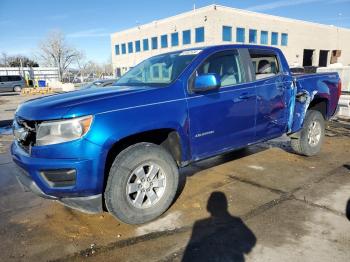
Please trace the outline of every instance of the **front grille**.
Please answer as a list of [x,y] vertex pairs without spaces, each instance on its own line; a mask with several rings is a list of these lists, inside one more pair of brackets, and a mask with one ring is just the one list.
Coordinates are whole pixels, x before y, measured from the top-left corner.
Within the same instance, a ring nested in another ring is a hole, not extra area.
[[23,128],[27,133],[27,135],[22,139],[17,139],[18,144],[20,145],[22,149],[23,149],[27,152],[30,152],[31,147],[35,144],[36,140],[36,125],[35,121],[29,121],[22,118],[16,115],[13,128],[16,129]]

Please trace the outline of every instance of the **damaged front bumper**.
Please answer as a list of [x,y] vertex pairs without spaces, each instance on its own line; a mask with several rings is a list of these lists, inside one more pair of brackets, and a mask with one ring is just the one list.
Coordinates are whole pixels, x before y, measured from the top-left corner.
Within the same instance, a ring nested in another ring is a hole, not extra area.
[[56,200],[69,207],[80,211],[86,213],[92,214],[99,213],[103,211],[102,204],[102,194],[95,195],[82,197],[58,197],[49,195],[43,192],[35,182],[26,171],[21,168],[22,167],[17,166],[18,172],[16,172],[16,177],[19,183],[26,192],[30,191],[39,196],[47,199]]

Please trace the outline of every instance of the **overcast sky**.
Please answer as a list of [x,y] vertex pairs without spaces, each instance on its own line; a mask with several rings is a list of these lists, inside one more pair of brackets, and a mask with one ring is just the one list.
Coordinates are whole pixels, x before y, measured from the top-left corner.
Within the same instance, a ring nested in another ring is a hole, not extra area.
[[61,30],[66,36],[69,43],[73,46],[84,51],[89,59],[99,62],[106,62],[110,57],[110,33],[136,26],[138,23],[142,24],[191,10],[194,4],[199,8],[213,3],[275,15],[299,19],[338,26],[350,28],[350,0],[282,0],[278,1],[268,0],[262,1],[252,0],[238,1],[220,0],[216,1],[200,0],[196,1],[184,0],[167,1],[163,0],[153,0],[139,1],[135,0],[125,1],[116,0],[112,1],[102,0],[95,1],[77,0],[34,0],[30,1],[20,0],[0,0],[0,53],[5,52],[11,54],[21,54],[31,56],[40,41],[52,30]]

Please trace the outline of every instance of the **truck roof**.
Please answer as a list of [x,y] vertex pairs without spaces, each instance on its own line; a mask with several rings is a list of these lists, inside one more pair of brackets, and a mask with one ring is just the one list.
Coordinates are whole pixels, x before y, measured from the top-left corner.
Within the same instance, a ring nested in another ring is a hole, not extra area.
[[170,54],[182,52],[187,51],[193,51],[197,50],[206,51],[212,51],[219,50],[237,48],[235,49],[243,48],[241,49],[245,48],[252,49],[250,48],[259,49],[268,49],[276,51],[280,51],[280,49],[275,47],[258,45],[244,44],[224,44],[220,45],[213,45],[207,46],[195,47],[168,52],[163,53],[156,55],[154,57],[166,54]]

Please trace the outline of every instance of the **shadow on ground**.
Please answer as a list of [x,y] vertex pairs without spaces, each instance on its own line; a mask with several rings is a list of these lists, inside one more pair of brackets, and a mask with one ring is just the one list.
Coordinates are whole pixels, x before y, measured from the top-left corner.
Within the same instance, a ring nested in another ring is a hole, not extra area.
[[[208,218],[195,222],[190,240],[184,252],[182,261],[186,262],[189,261],[244,261],[244,255],[249,253],[256,244],[256,238],[254,234],[239,217],[231,216],[228,211],[228,203],[225,194],[221,192],[214,192],[210,195],[207,206],[207,210],[212,215]],[[212,234],[202,237],[203,231],[207,231],[208,229],[214,231]]]
[[7,92],[3,93],[0,93],[0,96],[16,96],[20,95],[20,93],[10,92],[9,93]]
[[258,146],[251,146],[237,150],[221,155],[193,163],[186,167],[181,169],[180,172],[178,189],[175,197],[174,202],[176,201],[183,191],[185,187],[186,183],[186,179],[194,175],[200,171],[207,169],[232,161],[238,160],[256,153],[266,150],[267,148],[262,147]]

